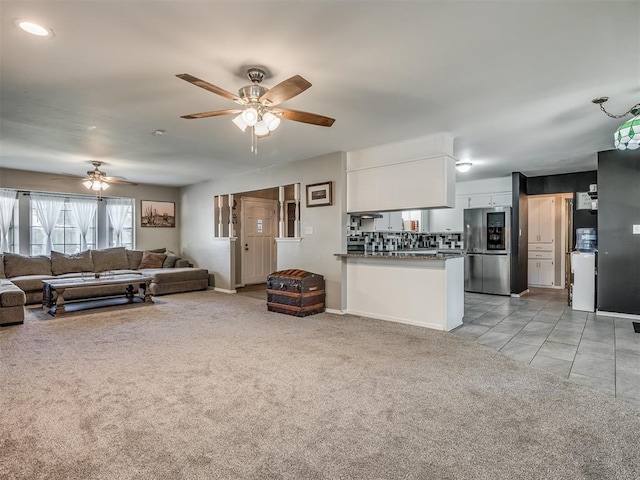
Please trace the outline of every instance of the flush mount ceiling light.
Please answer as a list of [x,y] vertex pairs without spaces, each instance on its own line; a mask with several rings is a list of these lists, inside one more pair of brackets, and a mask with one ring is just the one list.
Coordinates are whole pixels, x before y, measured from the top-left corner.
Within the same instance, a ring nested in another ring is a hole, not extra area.
[[621,118],[629,114],[635,116],[619,126],[614,133],[614,146],[618,149],[623,150],[627,149],[632,150],[640,148],[640,103],[636,104],[626,112],[620,115],[614,115],[606,111],[603,105],[610,97],[600,97],[592,100],[592,103],[599,105],[600,109],[608,116],[612,118]]
[[15,23],[19,28],[26,32],[36,36],[43,37],[53,37],[54,35],[53,31],[43,26],[33,22],[24,20],[16,20]]
[[248,69],[247,76],[252,84],[239,89],[238,96],[212,84],[188,74],[178,74],[177,77],[211,92],[236,102],[242,108],[236,109],[220,110],[184,115],[180,118],[191,119],[204,118],[232,114],[236,115],[232,121],[243,133],[249,127],[252,137],[251,151],[257,154],[257,139],[268,136],[281,124],[281,118],[314,125],[329,127],[334,123],[335,119],[312,113],[275,107],[303,92],[311,86],[309,82],[297,74],[270,89],[260,85],[266,74],[261,68],[253,67]]
[[473,163],[469,162],[462,161],[456,163],[456,170],[462,173],[469,171]]

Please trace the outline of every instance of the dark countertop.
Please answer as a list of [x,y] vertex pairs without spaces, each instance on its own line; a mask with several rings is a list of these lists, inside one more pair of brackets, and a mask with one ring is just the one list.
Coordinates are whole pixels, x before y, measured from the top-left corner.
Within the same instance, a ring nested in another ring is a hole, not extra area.
[[436,253],[421,253],[417,251],[406,250],[408,251],[379,252],[367,253],[336,253],[335,256],[343,258],[355,258],[378,259],[401,260],[424,261],[441,261],[456,258],[464,257],[464,253],[461,251],[455,251],[444,253],[440,252]]

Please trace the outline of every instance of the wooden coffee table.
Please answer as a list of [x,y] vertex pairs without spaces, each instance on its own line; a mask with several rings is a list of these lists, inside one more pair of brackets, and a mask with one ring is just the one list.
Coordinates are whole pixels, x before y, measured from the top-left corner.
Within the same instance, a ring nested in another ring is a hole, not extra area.
[[[80,277],[76,278],[43,280],[43,309],[54,316],[74,311],[109,306],[136,303],[153,303],[149,287],[152,277],[141,275],[130,274],[118,275],[96,278],[92,275],[91,277]],[[80,300],[67,301],[64,294],[76,290],[83,289],[93,287],[94,295]],[[107,287],[124,284],[126,287],[124,295],[112,295]],[[58,297],[53,301],[54,291]]]

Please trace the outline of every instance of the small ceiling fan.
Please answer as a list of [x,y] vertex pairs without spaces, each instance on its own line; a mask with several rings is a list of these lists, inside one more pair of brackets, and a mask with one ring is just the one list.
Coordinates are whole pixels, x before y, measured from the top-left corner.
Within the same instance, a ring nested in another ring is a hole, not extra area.
[[247,76],[252,83],[239,89],[238,96],[232,93],[205,81],[186,73],[175,75],[180,78],[199,87],[233,101],[243,108],[210,111],[180,116],[186,119],[195,119],[226,115],[238,115],[232,120],[243,132],[251,126],[252,138],[252,151],[257,152],[257,147],[255,139],[267,136],[280,125],[281,118],[314,125],[329,127],[333,125],[336,119],[313,113],[277,107],[282,103],[298,95],[311,87],[311,83],[297,74],[269,89],[260,85],[266,74],[264,70],[256,67],[248,68]]
[[105,190],[109,187],[111,183],[115,184],[138,185],[135,183],[129,182],[119,177],[108,177],[104,171],[100,170],[100,166],[104,163],[99,161],[91,161],[95,169],[87,171],[87,177],[83,179],[83,184],[86,188],[97,192]]

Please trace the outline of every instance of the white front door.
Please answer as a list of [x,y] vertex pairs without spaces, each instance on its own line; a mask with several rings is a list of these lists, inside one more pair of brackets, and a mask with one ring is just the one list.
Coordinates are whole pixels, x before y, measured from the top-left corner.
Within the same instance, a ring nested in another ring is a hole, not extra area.
[[242,233],[241,237],[242,261],[242,284],[246,285],[266,282],[267,276],[276,269],[276,255],[275,240],[277,228],[277,204],[276,200],[270,200],[246,197],[242,197],[241,204],[242,217],[241,224]]

